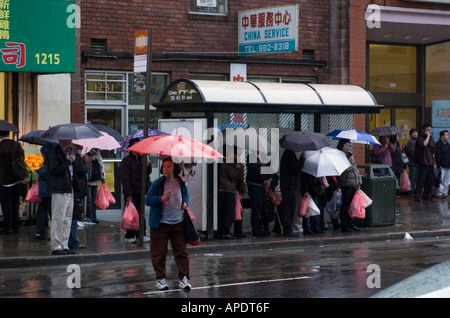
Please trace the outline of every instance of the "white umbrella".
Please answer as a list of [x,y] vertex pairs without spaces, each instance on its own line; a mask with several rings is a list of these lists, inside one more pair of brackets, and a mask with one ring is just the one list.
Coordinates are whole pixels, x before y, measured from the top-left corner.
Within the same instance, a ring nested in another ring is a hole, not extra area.
[[304,165],[302,171],[317,177],[339,175],[347,169],[351,165],[347,158],[344,152],[340,151],[340,150],[328,147],[323,148],[315,151],[305,151],[305,156],[306,154]]

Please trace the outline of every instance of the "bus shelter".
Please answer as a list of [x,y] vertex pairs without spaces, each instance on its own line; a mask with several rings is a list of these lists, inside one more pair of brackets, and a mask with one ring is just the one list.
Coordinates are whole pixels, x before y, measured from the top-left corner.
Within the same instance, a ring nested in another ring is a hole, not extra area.
[[[206,118],[207,128],[214,128],[214,118],[216,113],[263,113],[294,114],[294,130],[300,130],[300,114],[314,114],[314,131],[320,132],[320,114],[350,114],[379,113],[383,106],[377,104],[375,99],[369,91],[357,85],[309,84],[253,82],[236,82],[180,79],[170,83],[161,96],[160,102],[153,105],[161,112],[163,118],[174,118],[173,113],[197,113],[199,118]],[[213,166],[209,164],[207,168],[207,227],[208,237],[212,238],[213,231],[214,203],[212,199],[214,195],[214,186]]]

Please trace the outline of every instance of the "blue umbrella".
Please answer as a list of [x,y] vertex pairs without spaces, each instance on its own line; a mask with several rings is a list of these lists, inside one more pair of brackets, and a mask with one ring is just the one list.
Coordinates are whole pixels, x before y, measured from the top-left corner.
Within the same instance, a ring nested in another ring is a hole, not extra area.
[[370,145],[376,144],[380,144],[378,140],[373,136],[364,132],[354,129],[350,130],[335,130],[326,136],[334,137],[332,138],[335,139],[348,139],[353,142],[356,143],[360,143]]
[[[122,151],[127,151],[127,150],[129,146],[129,142],[133,139],[137,139],[141,140],[144,139],[144,130],[142,129],[143,130],[138,130],[126,136],[120,144],[121,146],[122,147],[117,150]],[[149,129],[148,132],[148,137],[163,135],[168,135],[167,133],[157,130],[153,129]]]

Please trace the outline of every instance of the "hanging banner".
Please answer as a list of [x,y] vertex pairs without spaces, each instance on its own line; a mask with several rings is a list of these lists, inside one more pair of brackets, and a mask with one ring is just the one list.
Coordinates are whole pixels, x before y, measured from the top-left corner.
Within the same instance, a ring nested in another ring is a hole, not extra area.
[[0,5],[0,72],[7,72],[65,73],[76,72],[75,54],[76,38],[76,29],[79,25],[79,8],[74,1],[46,0],[37,1],[33,0],[1,0]]
[[244,55],[270,53],[284,53],[298,50],[298,15],[299,9],[298,5],[292,5],[241,11],[238,14],[238,45],[239,55]]

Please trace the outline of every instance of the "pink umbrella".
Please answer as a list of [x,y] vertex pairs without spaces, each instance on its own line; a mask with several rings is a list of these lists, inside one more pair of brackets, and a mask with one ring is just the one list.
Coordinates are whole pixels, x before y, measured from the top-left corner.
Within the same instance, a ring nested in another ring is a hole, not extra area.
[[92,138],[82,139],[72,140],[72,143],[75,144],[80,145],[86,148],[93,149],[91,148],[96,148],[104,150],[111,150],[116,149],[121,147],[120,145],[115,138],[108,134],[108,133],[101,131],[101,132],[103,136],[96,138]]
[[128,151],[133,151],[140,154],[151,154],[166,155],[181,158],[200,158],[209,159],[224,158],[218,151],[204,143],[187,137],[176,135],[161,135],[159,136],[152,136],[141,141],[128,148]]

